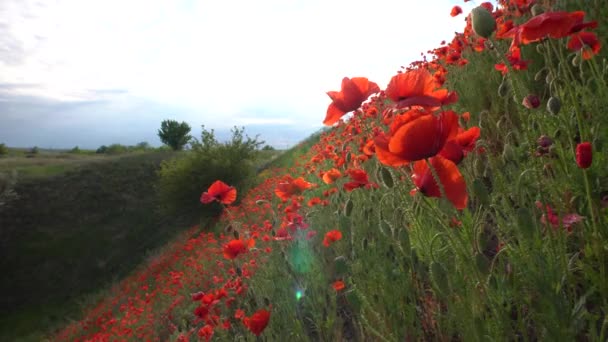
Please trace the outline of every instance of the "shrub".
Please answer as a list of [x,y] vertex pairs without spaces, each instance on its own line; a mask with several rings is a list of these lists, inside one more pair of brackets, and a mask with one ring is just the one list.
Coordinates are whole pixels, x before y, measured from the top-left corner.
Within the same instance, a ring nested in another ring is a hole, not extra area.
[[68,151],[68,153],[78,154],[82,152],[81,151],[79,147],[77,146],[75,146],[75,147]]
[[8,151],[9,153],[7,146],[3,143],[1,143],[0,146],[0,156],[4,156],[8,155]]
[[107,153],[107,151],[108,147],[105,145],[103,145],[99,147],[96,151],[97,154],[102,154]]
[[113,144],[109,146],[108,146],[105,153],[110,154],[115,154],[126,153],[128,150],[126,146],[119,144]]
[[161,127],[158,131],[158,135],[162,142],[170,147],[174,150],[181,150],[192,138],[189,134],[191,127],[185,122],[179,123],[174,120],[165,120],[161,123]]
[[258,148],[264,142],[258,141],[258,137],[252,138],[244,134],[244,128],[240,129],[236,127],[232,130],[232,138],[223,144],[216,140],[213,130],[208,131],[203,127],[200,141],[193,139],[192,150],[180,156],[162,163],[159,173],[160,177],[158,189],[161,202],[167,214],[179,214],[194,215],[200,214],[211,215],[219,213],[219,205],[212,205],[202,206],[199,201],[201,194],[212,182],[219,180],[236,187],[241,195],[245,190],[248,182],[255,173],[253,162],[256,157]]

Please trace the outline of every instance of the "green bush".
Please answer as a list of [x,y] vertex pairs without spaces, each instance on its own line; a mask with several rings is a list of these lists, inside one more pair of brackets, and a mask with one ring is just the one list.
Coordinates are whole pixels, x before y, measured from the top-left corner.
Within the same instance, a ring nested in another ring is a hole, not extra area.
[[215,180],[220,180],[237,188],[239,194],[243,194],[255,172],[254,163],[259,146],[264,143],[257,138],[251,138],[244,133],[244,128],[240,129],[236,127],[232,130],[232,138],[223,144],[216,140],[213,130],[208,131],[203,127],[200,141],[193,139],[192,150],[181,154],[175,158],[162,163],[159,175],[158,191],[163,208],[167,214],[200,215],[213,215],[220,212],[220,207],[216,204],[202,206],[199,200],[201,195]]
[[105,153],[110,154],[117,154],[126,153],[128,150],[129,149],[125,146],[120,144],[113,144],[109,146],[108,146],[105,152]]
[[3,143],[1,143],[0,146],[0,156],[4,156],[8,155],[9,151],[8,152],[8,147]]

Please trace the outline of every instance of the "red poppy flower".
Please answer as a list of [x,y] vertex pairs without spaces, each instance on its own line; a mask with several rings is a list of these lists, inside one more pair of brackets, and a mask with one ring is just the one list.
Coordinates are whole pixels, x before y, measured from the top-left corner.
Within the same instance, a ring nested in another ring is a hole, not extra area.
[[239,239],[237,240],[233,240],[226,244],[223,248],[223,252],[224,258],[231,260],[236,258],[238,255],[247,251],[247,246],[246,244],[243,240]]
[[451,10],[450,14],[452,18],[462,13],[463,12],[461,7],[459,6],[454,6]]
[[455,93],[448,93],[448,89],[439,89],[434,77],[430,73],[427,69],[415,69],[393,76],[384,94],[396,103],[398,108],[416,106],[420,106],[434,108],[454,102],[458,99]]
[[352,181],[344,184],[344,189],[347,191],[352,191],[357,188],[364,187],[368,188],[375,185],[369,182],[367,174],[365,170],[359,169],[353,169],[347,171]]
[[243,322],[248,329],[254,334],[258,336],[263,332],[267,325],[269,321],[270,316],[270,312],[264,309],[260,309],[250,317],[246,317]]
[[[458,209],[462,209],[466,208],[468,197],[465,180],[454,162],[440,156],[437,156],[430,159],[431,164],[435,170],[444,189],[448,200]],[[414,183],[417,187],[425,196],[434,197],[441,197],[441,191],[438,185],[434,179],[432,173],[424,159],[414,164],[412,178]]]
[[601,45],[595,33],[591,32],[579,32],[571,35],[567,45],[567,48],[572,51],[579,51],[583,48],[582,57],[586,60],[591,58],[595,55],[598,54],[601,48]]
[[379,86],[375,83],[370,81],[364,77],[355,77],[351,79],[346,77],[342,79],[341,92],[333,91],[326,92],[333,102],[329,106],[327,110],[326,116],[323,122],[326,125],[331,126],[340,119],[343,115],[360,107],[362,102],[364,101],[372,94],[380,91]]
[[515,46],[520,43],[527,44],[538,41],[547,37],[558,39],[563,38],[571,34],[582,30],[588,27],[592,28],[597,27],[597,22],[590,22],[584,23],[585,11],[565,12],[546,12],[533,17],[523,24],[514,28],[505,35],[505,37],[513,37]]
[[305,181],[302,176],[294,180],[291,176],[286,176],[277,186],[275,190],[275,194],[281,199],[285,201],[294,195],[301,194],[305,190],[310,188],[315,184]]
[[337,230],[332,230],[328,232],[327,232],[324,238],[323,243],[324,247],[329,247],[332,243],[341,239],[342,239],[342,235],[341,231]]
[[324,173],[322,178],[325,183],[328,184],[332,184],[334,181],[342,176],[339,170],[335,168],[333,168]]
[[458,116],[452,111],[446,111],[437,116],[425,111],[415,110],[411,110],[406,113],[396,118],[392,124],[388,135],[382,134],[375,138],[376,154],[380,162],[386,165],[395,166],[407,165],[410,162],[432,157],[442,150],[446,142],[450,138],[456,136],[458,129]]
[[232,203],[236,200],[237,194],[237,190],[233,187],[226,184],[218,180],[209,187],[207,191],[202,194],[200,200],[202,204],[207,204],[216,200],[223,204],[228,205]]
[[474,149],[476,141],[477,141],[480,135],[480,128],[475,126],[465,131],[461,128],[459,128],[459,133],[453,138],[446,142],[443,149],[438,153],[443,157],[450,160],[456,164],[459,164],[466,155],[466,154]]
[[343,290],[345,287],[345,283],[341,280],[339,280],[332,283],[332,288],[333,286],[334,290],[339,291]]
[[586,169],[590,167],[592,163],[592,147],[591,143],[587,142],[582,142],[577,145],[576,150],[576,162],[579,168]]

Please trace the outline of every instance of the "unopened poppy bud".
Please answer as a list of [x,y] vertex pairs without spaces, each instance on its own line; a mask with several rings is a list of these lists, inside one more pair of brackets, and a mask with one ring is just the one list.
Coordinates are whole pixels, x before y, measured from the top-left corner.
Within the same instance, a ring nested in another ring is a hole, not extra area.
[[576,150],[576,162],[579,168],[586,169],[590,167],[592,163],[592,146],[590,142],[582,142],[577,145]]
[[539,107],[540,105],[540,101],[539,97],[533,94],[529,94],[531,95],[528,95],[524,98],[522,103],[524,106],[525,107],[529,109],[535,109]]
[[499,96],[504,97],[505,97],[508,95],[509,91],[509,87],[507,82],[503,80],[500,85],[498,89],[498,92]]
[[490,266],[490,264],[486,256],[478,252],[475,256],[475,262],[478,269],[482,274],[487,274],[489,270]]
[[488,190],[481,180],[476,178],[473,182],[473,193],[474,197],[478,200],[480,204],[485,205],[483,206],[488,207],[490,203],[490,199],[489,195]]
[[541,5],[537,4],[536,4],[532,6],[531,11],[532,15],[535,16],[539,15],[545,12]]
[[581,58],[580,53],[577,53],[572,60],[572,65],[575,67],[579,67],[581,63]]
[[485,38],[489,38],[496,28],[496,22],[494,18],[490,12],[485,8],[480,6],[475,8],[471,11],[471,18],[473,31],[479,36]]
[[548,70],[545,68],[543,68],[537,72],[534,77],[535,82],[536,81],[540,81],[545,75],[545,72]]
[[550,72],[546,75],[545,80],[546,84],[551,84],[553,82],[554,78],[553,74]]
[[350,216],[352,212],[354,206],[352,200],[348,199],[348,201],[346,203],[344,211],[345,216]]
[[541,135],[537,140],[537,142],[540,147],[547,148],[553,144],[553,142],[551,138],[545,135]]
[[544,52],[544,46],[541,44],[537,44],[536,46],[536,50],[539,54],[543,54]]
[[555,97],[550,97],[547,103],[547,109],[551,114],[556,115],[558,114],[561,108],[561,103],[559,99]]
[[387,188],[391,188],[394,186],[394,182],[392,176],[392,175],[389,170],[383,167],[381,168],[380,169],[380,174],[382,181]]
[[511,145],[507,143],[507,144],[504,145],[502,156],[504,162],[507,163],[514,161],[516,161],[516,155],[512,145]]

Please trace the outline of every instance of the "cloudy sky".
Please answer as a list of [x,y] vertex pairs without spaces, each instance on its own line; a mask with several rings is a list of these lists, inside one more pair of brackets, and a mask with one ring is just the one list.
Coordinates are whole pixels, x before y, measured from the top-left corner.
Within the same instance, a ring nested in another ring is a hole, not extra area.
[[188,122],[197,135],[201,125],[216,129],[220,136],[234,125],[244,126],[250,134],[260,133],[267,142],[278,147],[290,146],[320,128],[329,100],[325,91],[339,90],[342,77],[366,76],[384,87],[400,67],[420,58],[420,53],[435,47],[464,27],[464,15],[453,18],[448,14],[455,4],[461,5],[466,14],[474,4],[453,0],[410,1],[406,0],[173,0],[0,0],[0,141],[10,146],[68,148],[78,145],[82,148],[92,148],[113,143],[132,144],[143,141],[160,146],[156,131],[164,118]]

